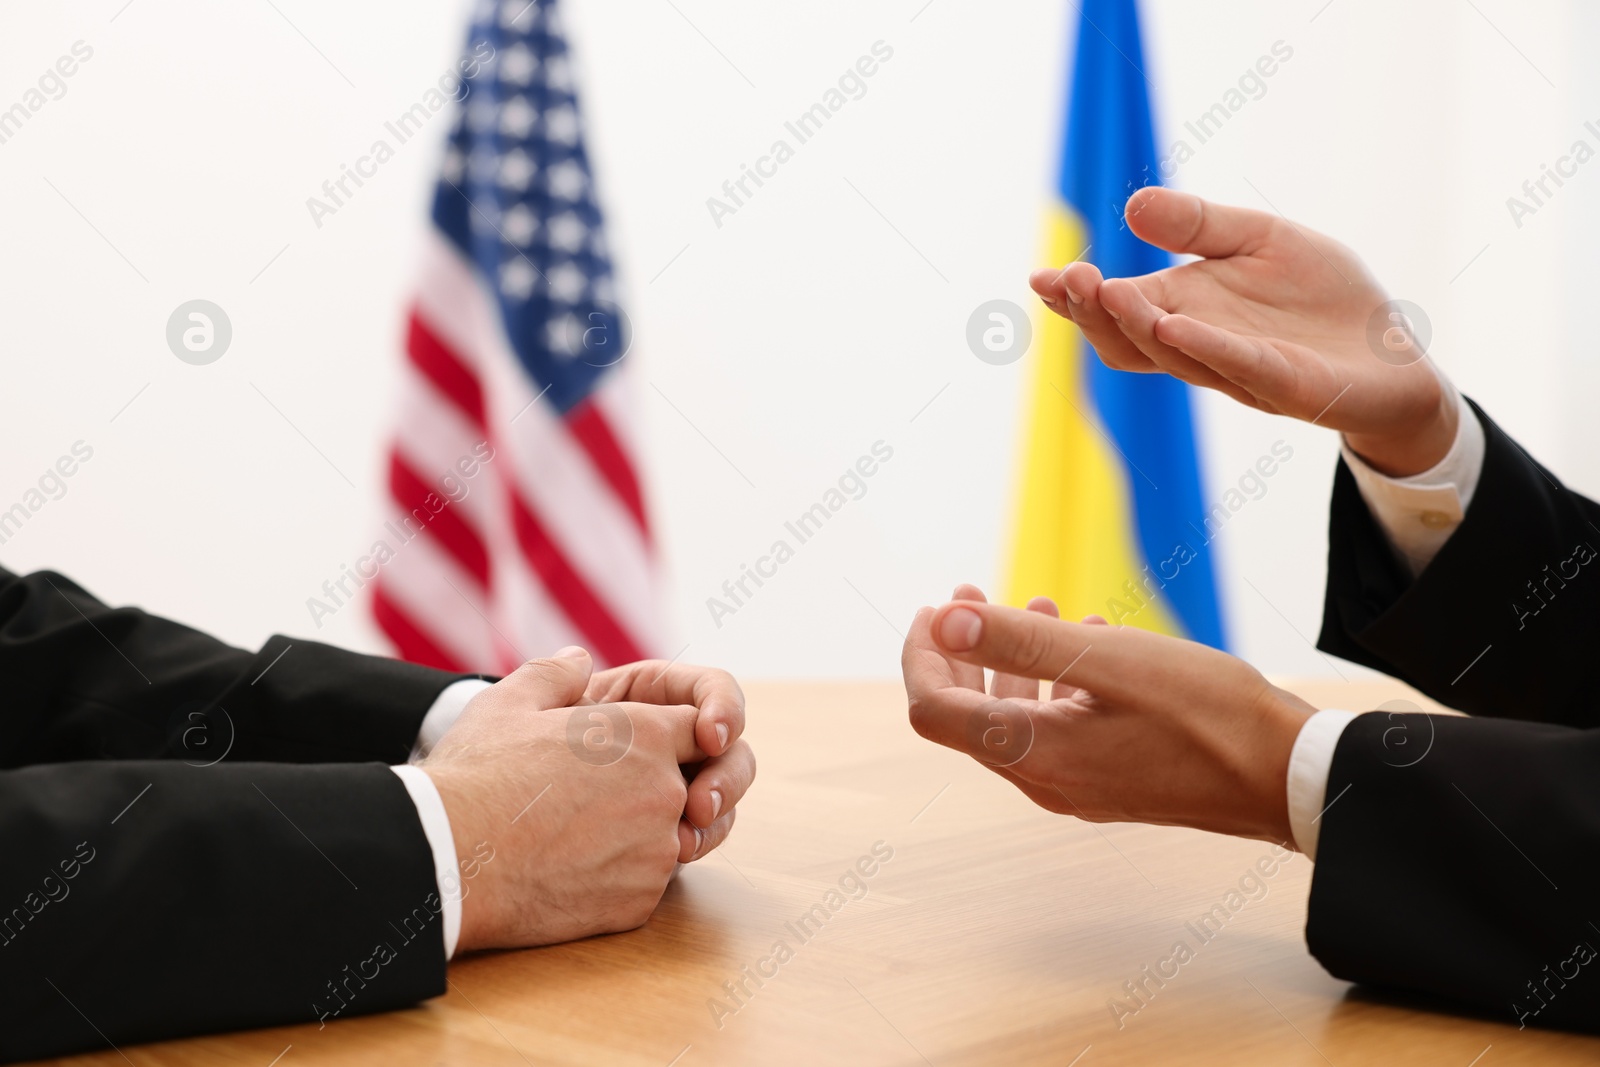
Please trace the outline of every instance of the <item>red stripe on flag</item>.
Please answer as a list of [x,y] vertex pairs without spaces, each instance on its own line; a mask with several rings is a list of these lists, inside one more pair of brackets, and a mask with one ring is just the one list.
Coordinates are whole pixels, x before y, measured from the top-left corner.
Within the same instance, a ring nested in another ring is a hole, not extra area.
[[[650,541],[650,528],[637,475],[607,419],[590,396],[565,415],[568,429],[593,462],[612,491],[633,517],[646,542]],[[482,431],[487,425],[482,385],[473,369],[453,352],[415,309],[411,315],[407,349],[419,371]]]
[[[486,589],[490,586],[490,560],[485,542],[453,505],[449,498],[427,484],[396,450],[391,452],[389,486],[392,497],[422,528],[422,532],[431,533],[437,538],[437,543]],[[443,504],[437,512],[426,503],[430,496]],[[403,526],[407,517],[398,520]]]
[[482,431],[487,426],[482,385],[472,368],[458,357],[428,325],[414,308],[409,323],[407,351],[413,363],[427,379]]
[[615,494],[633,516],[646,543],[650,542],[650,529],[644,508],[642,492],[633,467],[606,419],[590,395],[566,415],[567,424],[574,437],[585,450]]
[[402,659],[414,663],[457,673],[467,673],[468,668],[439,646],[416,625],[401,607],[388,597],[380,583],[375,589],[372,604],[374,617],[377,624],[393,644]]
[[587,639],[592,653],[606,665],[619,665],[645,658],[638,645],[613,616],[563,554],[518,490],[511,491],[512,516],[517,540],[528,560],[553,598]]

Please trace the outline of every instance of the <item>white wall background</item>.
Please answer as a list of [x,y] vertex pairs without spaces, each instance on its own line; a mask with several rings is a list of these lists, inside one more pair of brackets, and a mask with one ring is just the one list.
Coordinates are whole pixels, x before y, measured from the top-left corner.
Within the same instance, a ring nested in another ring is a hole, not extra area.
[[[1007,520],[1024,364],[996,368],[975,360],[962,339],[968,313],[995,296],[1025,304],[1057,143],[1070,5],[1059,0],[819,0],[799,6],[699,0],[565,0],[598,171],[634,325],[651,494],[671,572],[677,651],[753,675],[896,675],[900,628],[919,604],[940,601],[958,579],[996,584]],[[0,510],[11,505],[79,438],[95,455],[0,553],[10,570],[57,567],[112,602],[138,603],[251,646],[276,630],[379,649],[363,611],[343,611],[314,632],[304,601],[378,530],[399,330],[446,120],[408,146],[318,231],[304,203],[454,60],[464,35],[465,3],[125,0],[47,5],[0,4],[0,110],[81,38],[95,55],[0,152]],[[1145,0],[1147,44],[1163,145],[1281,39],[1295,55],[1172,183],[1221,200],[1276,208],[1357,247],[1393,291],[1429,309],[1439,362],[1531,449],[1581,489],[1600,491],[1593,406],[1600,378],[1586,324],[1599,276],[1600,162],[1591,163],[1518,229],[1504,201],[1581,136],[1600,108],[1591,49],[1600,15],[1574,0],[1254,0],[1227,4]],[[1319,675],[1333,668],[1308,645],[1319,619],[1333,439],[1208,397],[1200,410],[1211,497],[1281,436],[1296,456],[1216,542],[1233,636],[1240,652],[1270,672]],[[895,447],[894,461],[739,614],[713,627],[704,601],[879,438]],[[881,38],[895,49],[868,89],[719,230],[704,203]],[[210,367],[181,365],[163,342],[167,315],[194,296],[222,304],[235,326],[232,350]],[[656,393],[659,388],[755,484],[753,489]]]

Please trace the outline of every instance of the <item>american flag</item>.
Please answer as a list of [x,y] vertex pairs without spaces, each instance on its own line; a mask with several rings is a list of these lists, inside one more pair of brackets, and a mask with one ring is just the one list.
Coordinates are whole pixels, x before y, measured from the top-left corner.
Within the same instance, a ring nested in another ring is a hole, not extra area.
[[480,6],[473,19],[466,55],[492,58],[467,81],[436,190],[422,282],[409,320],[399,430],[390,457],[389,492],[401,515],[386,526],[396,539],[419,528],[379,569],[372,603],[376,621],[404,659],[452,670],[499,673],[568,644],[582,644],[604,665],[640,659],[658,648],[658,566],[634,457],[640,452],[626,386],[628,322],[614,302],[614,280],[581,129],[567,44],[558,25],[556,0],[512,0]]

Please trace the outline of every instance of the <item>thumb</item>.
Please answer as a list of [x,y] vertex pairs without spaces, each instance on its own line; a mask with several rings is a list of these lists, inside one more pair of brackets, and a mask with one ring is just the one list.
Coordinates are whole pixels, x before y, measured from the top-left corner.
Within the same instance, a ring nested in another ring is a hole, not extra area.
[[1269,240],[1276,216],[1255,210],[1212,203],[1194,195],[1156,186],[1148,186],[1138,190],[1126,203],[1125,216],[1129,229],[1142,240],[1175,253],[1221,258],[1251,252]]
[[582,698],[593,671],[593,660],[587,651],[574,645],[560,650],[550,657],[526,661],[507,679],[521,697],[528,700],[537,711],[575,706]]
[[1104,626],[1073,623],[1038,612],[966,601],[952,601],[937,609],[929,627],[937,645],[946,655],[1005,674],[1069,684],[1113,695],[1150,676],[1149,654],[1141,656],[1137,643],[1154,635]]

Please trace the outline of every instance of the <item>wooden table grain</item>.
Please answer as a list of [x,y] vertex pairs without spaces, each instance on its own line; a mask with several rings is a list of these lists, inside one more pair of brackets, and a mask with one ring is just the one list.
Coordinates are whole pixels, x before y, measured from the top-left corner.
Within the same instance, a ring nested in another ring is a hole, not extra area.
[[[1435,1013],[1358,991],[1326,974],[1306,952],[1303,936],[1311,864],[1301,856],[1259,867],[1269,845],[1171,828],[1092,824],[1040,811],[999,777],[914,735],[906,723],[902,690],[891,682],[749,683],[750,737],[761,771],[727,846],[681,873],[652,920],[639,931],[543,949],[481,955],[451,964],[448,994],[409,1011],[125,1048],[59,1062],[101,1065],[450,1065],[611,1064],[652,1067],[748,1064],[802,1065],[1177,1064],[1491,1067],[1600,1062],[1600,1039],[1517,1028],[1511,1021]],[[1394,681],[1286,684],[1320,706],[1374,708],[1393,698],[1433,706]],[[1221,903],[1227,920],[1198,921]],[[1181,963],[1172,957],[1180,940],[1191,950]]]

